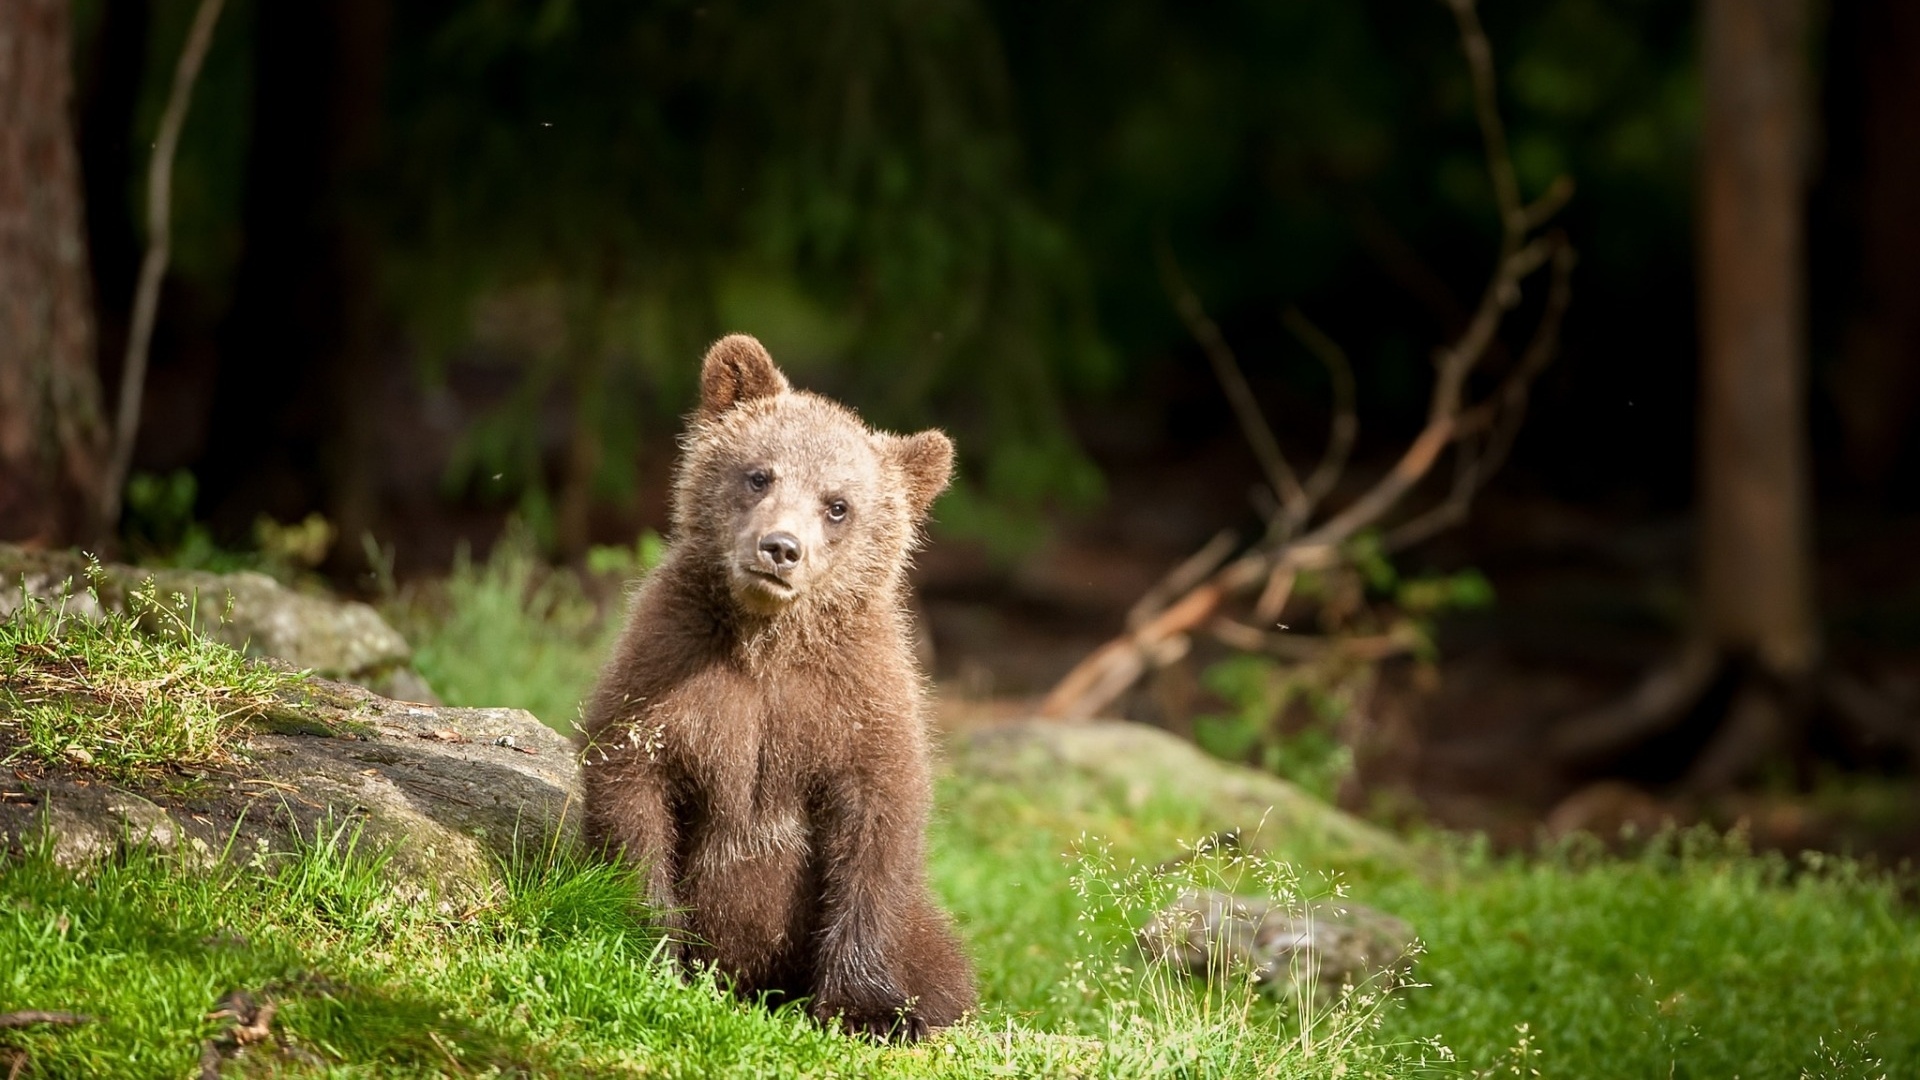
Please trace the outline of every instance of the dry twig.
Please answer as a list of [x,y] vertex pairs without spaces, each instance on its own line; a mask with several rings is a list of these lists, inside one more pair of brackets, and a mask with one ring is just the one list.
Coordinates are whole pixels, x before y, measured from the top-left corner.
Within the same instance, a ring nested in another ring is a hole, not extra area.
[[59,1011],[21,1010],[7,1013],[0,1013],[0,1030],[6,1030],[37,1026],[76,1026],[93,1022],[93,1017],[83,1014]]
[[1210,361],[1246,438],[1283,509],[1283,518],[1303,520],[1308,510],[1306,492],[1281,450],[1217,324],[1209,317],[1197,295],[1186,282],[1170,246],[1163,238],[1158,246],[1159,262],[1163,281],[1183,321]]
[[[1313,525],[1320,502],[1338,486],[1355,433],[1351,371],[1341,348],[1295,310],[1284,316],[1289,329],[1327,366],[1334,382],[1335,414],[1323,459],[1304,483],[1299,480],[1258,408],[1233,352],[1182,274],[1165,239],[1158,244],[1162,276],[1177,311],[1210,362],[1277,500],[1263,541],[1222,565],[1231,546],[1218,538],[1174,570],[1128,613],[1128,631],[1081,661],[1040,705],[1043,716],[1085,719],[1103,710],[1157,662],[1184,651],[1189,635],[1203,628],[1233,647],[1282,654],[1324,654],[1323,645],[1280,645],[1281,636],[1219,616],[1227,600],[1258,587],[1254,615],[1263,625],[1275,622],[1284,607],[1299,573],[1341,563],[1343,544],[1396,511],[1449,449],[1456,453],[1453,485],[1443,501],[1386,534],[1387,550],[1404,548],[1464,519],[1475,495],[1504,461],[1525,411],[1530,386],[1557,352],[1561,324],[1570,299],[1575,253],[1562,232],[1534,235],[1571,198],[1573,183],[1561,177],[1532,205],[1522,202],[1498,108],[1491,51],[1472,0],[1445,0],[1455,16],[1473,85],[1476,114],[1501,224],[1499,252],[1480,299],[1455,340],[1435,352],[1435,376],[1426,423],[1392,467],[1336,513]],[[1502,324],[1521,299],[1521,283],[1548,268],[1549,288],[1526,350],[1488,397],[1469,402],[1469,380],[1498,341]],[[1407,648],[1392,634],[1355,642],[1356,655],[1385,656]]]
[[170,94],[158,130],[148,175],[148,246],[141,267],[119,391],[112,455],[102,490],[103,520],[110,529],[116,524],[138,427],[149,351],[161,286],[170,256],[170,217],[172,166],[194,87],[225,0],[201,0],[177,65]]
[[1328,371],[1332,386],[1335,414],[1329,430],[1328,444],[1319,464],[1303,485],[1310,509],[1332,490],[1343,472],[1357,435],[1356,387],[1352,369],[1345,350],[1296,308],[1290,306],[1283,312],[1282,321],[1301,343],[1321,361]]
[[1131,629],[1137,629],[1149,621],[1172,601],[1187,593],[1221,566],[1239,543],[1239,537],[1231,530],[1222,530],[1198,551],[1177,565],[1134,604],[1126,617],[1126,625]]

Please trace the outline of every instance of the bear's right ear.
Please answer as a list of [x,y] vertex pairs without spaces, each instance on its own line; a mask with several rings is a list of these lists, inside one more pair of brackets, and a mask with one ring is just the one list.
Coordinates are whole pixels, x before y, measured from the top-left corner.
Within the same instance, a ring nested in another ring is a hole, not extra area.
[[701,401],[699,415],[701,419],[713,419],[747,401],[776,395],[790,389],[790,384],[774,364],[768,352],[756,338],[744,334],[733,334],[722,338],[710,347],[704,359],[701,377]]

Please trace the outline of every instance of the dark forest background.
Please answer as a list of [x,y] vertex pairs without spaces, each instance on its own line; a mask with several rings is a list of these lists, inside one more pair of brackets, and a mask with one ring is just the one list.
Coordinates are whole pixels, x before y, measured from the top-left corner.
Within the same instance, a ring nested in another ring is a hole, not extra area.
[[[0,521],[0,537],[138,544],[187,515],[228,548],[254,544],[257,522],[324,514],[338,533],[326,566],[338,586],[364,590],[382,551],[402,576],[442,573],[463,541],[485,546],[517,519],[556,562],[664,525],[664,487],[703,345],[725,331],[756,333],[801,385],[844,398],[880,426],[946,426],[961,447],[960,483],[941,503],[923,582],[937,643],[964,657],[982,604],[1058,630],[1055,660],[999,671],[1001,691],[1036,693],[1115,626],[1128,600],[1221,526],[1254,523],[1259,470],[1163,283],[1155,245],[1171,251],[1234,347],[1283,446],[1310,460],[1330,424],[1328,375],[1279,317],[1294,305],[1346,347],[1359,385],[1358,473],[1388,465],[1426,416],[1433,349],[1464,324],[1488,275],[1499,231],[1457,28],[1445,5],[1418,0],[1110,0],[1104,4],[937,0],[768,4],[341,0],[327,6],[231,0],[202,71],[174,170],[173,259],[162,292],[125,518],[93,532]],[[1550,715],[1624,689],[1690,625],[1699,550],[1690,531],[1699,471],[1704,5],[1651,0],[1541,0],[1483,6],[1515,170],[1529,200],[1565,174],[1577,187],[1559,222],[1581,253],[1559,355],[1537,383],[1519,443],[1464,528],[1403,557],[1417,566],[1484,569],[1500,600],[1442,637],[1450,655],[1493,656],[1505,697],[1476,682],[1440,714]],[[1920,10],[1900,0],[1799,3],[1786,53],[1805,72],[1799,201],[1806,229],[1802,366],[1822,641],[1898,701],[1919,639],[1920,383]],[[66,17],[96,363],[105,402],[114,400],[142,249],[147,155],[195,5],[179,0],[26,5]],[[1540,682],[1546,669],[1589,677],[1578,693]]]
[[[202,511],[225,524],[323,510],[354,534],[437,500],[579,516],[553,525],[562,552],[648,515],[641,477],[687,404],[699,348],[723,330],[750,327],[807,380],[900,427],[933,419],[961,432],[970,489],[999,507],[1097,500],[1133,442],[1179,447],[1211,437],[1225,411],[1158,281],[1151,245],[1164,234],[1242,352],[1284,429],[1324,424],[1323,375],[1277,324],[1285,303],[1310,311],[1356,358],[1369,434],[1386,441],[1418,417],[1429,348],[1466,311],[1485,272],[1495,225],[1458,44],[1443,6],[1412,3],[1005,5],[977,3],[662,5],[349,2],[307,10],[235,0],[219,29],[178,157],[174,266],[163,302],[137,467],[196,471]],[[1565,500],[1618,500],[1647,510],[1686,506],[1692,477],[1694,163],[1700,107],[1695,11],[1688,4],[1558,0],[1487,9],[1522,188],[1535,195],[1562,172],[1579,183],[1566,219],[1584,254],[1563,356],[1542,388],[1510,481]],[[1903,423],[1914,399],[1903,311],[1913,298],[1910,201],[1878,194],[1899,181],[1911,82],[1898,55],[1899,4],[1833,3],[1805,45],[1816,68],[1811,409],[1822,498],[1910,508],[1916,444]],[[76,103],[104,381],[112,387],[139,257],[145,155],[193,5],[99,1],[74,5]],[[421,403],[400,458],[378,452],[382,401]]]

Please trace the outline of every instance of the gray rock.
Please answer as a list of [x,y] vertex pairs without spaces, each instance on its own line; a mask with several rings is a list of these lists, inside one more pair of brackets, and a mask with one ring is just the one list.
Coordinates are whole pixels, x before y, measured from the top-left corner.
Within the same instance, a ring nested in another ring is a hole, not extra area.
[[200,631],[253,657],[272,657],[328,678],[356,683],[398,697],[434,703],[431,690],[410,666],[412,652],[406,640],[369,605],[298,592],[257,571],[220,574],[192,570],[150,569],[105,562],[94,572],[84,556],[64,551],[36,551],[0,543],[0,619],[17,609],[25,595],[65,604],[69,613],[98,619],[104,609],[141,616],[148,629],[161,629],[164,619],[132,609],[130,597],[151,579],[161,601],[189,614]]
[[[112,855],[129,846],[151,846],[163,849],[174,849],[179,835],[170,817],[156,804],[136,794],[102,785],[72,788],[67,798],[45,804],[46,832],[56,862],[64,866],[78,866]],[[21,791],[0,806],[0,817],[10,804],[31,797]]]
[[170,852],[195,865],[222,860],[269,861],[301,846],[327,842],[384,854],[386,875],[409,900],[431,899],[451,911],[482,900],[495,890],[504,861],[576,840],[578,753],[570,741],[522,710],[430,707],[385,699],[351,685],[311,679],[222,765],[181,772],[135,789],[64,767],[15,770],[0,785],[0,845],[13,851],[44,844],[61,865],[77,866],[140,846]]
[[1250,978],[1266,991],[1279,994],[1310,993],[1324,1003],[1337,1000],[1347,987],[1367,986],[1384,992],[1396,984],[1393,976],[1411,965],[1417,942],[1411,927],[1399,918],[1359,904],[1328,901],[1293,903],[1194,888],[1185,892],[1137,931],[1137,942],[1148,957],[1200,977]]
[[1187,741],[1158,728],[1122,721],[1066,722],[1036,720],[974,730],[961,736],[948,748],[953,767],[1034,790],[1060,792],[1078,787],[1135,810],[1153,798],[1170,798],[1196,805],[1210,828],[1233,832],[1248,850],[1263,850],[1283,838],[1291,851],[1417,867],[1420,858],[1398,838],[1332,806],[1277,776],[1215,759]]

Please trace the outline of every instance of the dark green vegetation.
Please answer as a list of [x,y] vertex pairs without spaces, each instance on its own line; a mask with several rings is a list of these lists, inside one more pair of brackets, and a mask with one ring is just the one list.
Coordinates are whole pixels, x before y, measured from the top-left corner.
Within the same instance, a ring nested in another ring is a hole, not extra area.
[[[451,574],[431,591],[395,598],[386,611],[416,644],[416,664],[448,702],[501,702],[524,708],[558,731],[573,731],[580,701],[587,694],[617,630],[618,589],[601,605],[584,592],[582,579],[571,572],[553,570],[540,563],[525,532],[511,533],[484,562],[476,563],[464,553],[457,557]],[[649,551],[596,548],[593,555],[603,574],[622,575],[647,567],[659,556],[657,537]]]
[[[361,424],[393,356],[417,356],[423,383],[462,407],[455,430],[413,432],[450,498],[521,509],[549,539],[588,503],[631,513],[689,398],[698,348],[725,329],[751,329],[807,384],[849,401],[883,426],[951,426],[967,458],[942,523],[1004,541],[1009,509],[1087,502],[1103,489],[1092,452],[1203,438],[1220,406],[1159,283],[1152,246],[1163,235],[1246,358],[1289,440],[1318,444],[1325,377],[1274,316],[1297,302],[1353,352],[1369,438],[1416,417],[1425,396],[1427,353],[1470,309],[1496,228],[1458,35],[1442,3],[1121,0],[1098,18],[1001,2],[649,6],[462,1],[310,10],[235,0],[217,34],[176,167],[174,272],[155,356],[155,384],[215,397],[208,417],[176,420],[146,468],[196,467],[202,513],[218,510],[234,541],[261,511],[289,521],[317,508],[341,524],[352,552],[363,524],[339,505],[387,467]],[[1587,488],[1642,474],[1670,494],[1688,397],[1691,174],[1699,96],[1690,5],[1554,0],[1487,11],[1521,189],[1531,199],[1564,172],[1580,184],[1567,224],[1584,254],[1564,377],[1540,402],[1560,417],[1535,433],[1557,477]],[[92,251],[109,341],[138,255],[130,203],[191,4],[154,8],[95,0],[75,5]],[[1629,419],[1637,429],[1601,466],[1587,449]],[[1119,404],[1133,431],[1071,421]],[[213,388],[185,360],[203,348],[221,356]],[[246,485],[296,477],[266,498]]]
[[[1664,837],[1624,860],[1578,843],[1533,860],[1497,858],[1472,845],[1432,840],[1432,867],[1418,871],[1341,860],[1279,837],[1273,860],[1153,872],[1204,831],[1197,808],[1160,796],[1131,807],[1069,784],[1036,791],[959,775],[944,780],[932,842],[934,879],[980,967],[985,1005],[981,1019],[919,1049],[881,1049],[815,1030],[798,1011],[765,1012],[659,970],[630,879],[556,851],[528,850],[492,902],[452,914],[398,902],[379,877],[379,854],[323,843],[212,874],[139,855],[74,876],[32,850],[0,867],[0,1010],[63,1009],[95,1017],[83,1026],[0,1031],[0,1054],[26,1051],[36,1076],[182,1076],[234,1023],[205,1015],[235,989],[275,1002],[274,1037],[227,1065],[232,1074],[353,1075],[782,1075],[1455,1076],[1532,1070],[1563,1077],[1891,1077],[1920,1060],[1920,920],[1890,879],[1847,861],[1756,856],[1706,833]],[[1129,932],[1189,874],[1218,872],[1302,899],[1337,892],[1408,918],[1426,945],[1411,986],[1303,1015],[1296,1004],[1258,999],[1236,985],[1213,991],[1139,961]],[[485,603],[504,634],[540,627],[523,609],[550,603],[498,568],[473,571],[463,603]],[[511,704],[563,699],[578,664],[525,665],[526,682],[496,688]],[[120,648],[97,650],[98,675],[153,662],[144,644],[121,635]],[[15,657],[41,647],[16,614],[6,624]]]

